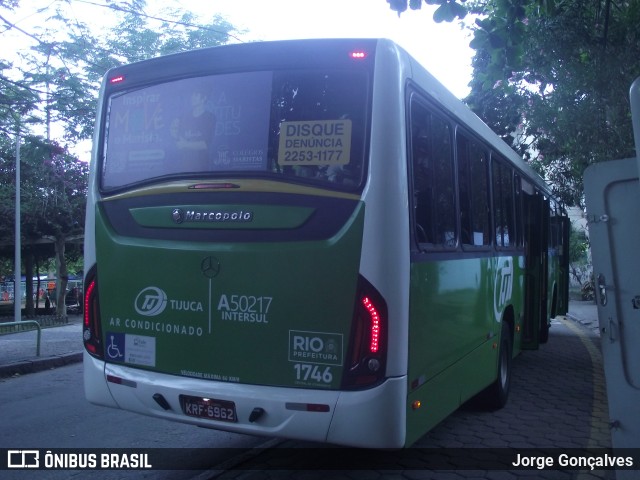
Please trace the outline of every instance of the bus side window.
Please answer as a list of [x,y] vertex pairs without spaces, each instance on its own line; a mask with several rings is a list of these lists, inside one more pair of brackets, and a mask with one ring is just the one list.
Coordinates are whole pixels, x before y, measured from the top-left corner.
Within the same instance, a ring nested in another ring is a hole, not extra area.
[[435,243],[435,240],[432,227],[433,226],[432,203],[433,191],[431,179],[432,162],[430,152],[431,150],[429,141],[428,128],[425,126],[418,126],[413,139],[413,181],[414,203],[414,217],[417,241],[420,243]]
[[497,161],[494,156],[492,167],[492,174],[494,205],[494,215],[496,242],[497,248],[502,248],[514,246],[516,242],[514,214],[514,197],[513,174],[512,170],[501,162]]
[[462,245],[482,246],[491,244],[489,208],[489,201],[487,159],[486,151],[476,142],[466,137],[459,129],[457,135],[457,148],[459,191],[460,197],[461,241]]
[[520,247],[518,248],[524,247],[524,216],[523,207],[524,209],[523,201],[522,178],[519,174],[514,174],[515,200],[515,228],[517,236],[515,246]]
[[451,136],[451,129],[449,124],[419,103],[413,102],[411,106],[411,157],[412,169],[414,237],[419,244],[453,248],[456,244],[456,231],[455,196]]
[[433,178],[436,194],[435,202],[436,214],[436,233],[438,242],[447,247],[456,247],[457,219],[455,200],[455,194],[453,164],[453,157],[450,128],[449,124],[434,116],[433,121],[434,149],[434,173]]

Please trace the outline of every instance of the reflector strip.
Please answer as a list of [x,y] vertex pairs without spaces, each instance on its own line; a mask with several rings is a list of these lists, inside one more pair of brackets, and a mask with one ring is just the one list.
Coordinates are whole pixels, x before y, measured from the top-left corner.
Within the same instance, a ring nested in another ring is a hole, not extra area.
[[117,384],[134,388],[137,388],[137,383],[133,381],[128,380],[118,377],[111,375],[107,375],[107,381],[111,383]]
[[284,407],[288,410],[302,411],[313,412],[329,412],[330,410],[329,405],[323,404],[315,404],[299,403],[295,403],[287,402]]

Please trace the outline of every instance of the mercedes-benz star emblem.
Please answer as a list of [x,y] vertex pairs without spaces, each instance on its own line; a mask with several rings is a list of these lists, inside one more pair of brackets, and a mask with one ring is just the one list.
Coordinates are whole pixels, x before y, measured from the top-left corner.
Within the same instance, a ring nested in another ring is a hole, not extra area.
[[175,223],[181,224],[184,220],[184,215],[182,209],[178,208],[174,208],[172,212],[172,219],[173,219]]
[[210,278],[214,278],[219,274],[221,266],[219,260],[215,257],[209,256],[204,259],[201,263],[201,270],[205,277]]

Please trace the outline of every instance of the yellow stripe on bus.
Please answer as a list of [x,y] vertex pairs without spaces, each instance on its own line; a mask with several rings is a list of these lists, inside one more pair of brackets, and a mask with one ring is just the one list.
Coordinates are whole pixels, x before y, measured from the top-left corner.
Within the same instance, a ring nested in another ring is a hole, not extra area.
[[133,189],[124,193],[103,197],[104,201],[151,195],[158,195],[171,193],[202,192],[244,192],[281,193],[329,197],[356,200],[360,200],[360,195],[350,193],[328,190],[314,187],[275,181],[254,179],[222,179],[218,180],[189,180],[175,181]]

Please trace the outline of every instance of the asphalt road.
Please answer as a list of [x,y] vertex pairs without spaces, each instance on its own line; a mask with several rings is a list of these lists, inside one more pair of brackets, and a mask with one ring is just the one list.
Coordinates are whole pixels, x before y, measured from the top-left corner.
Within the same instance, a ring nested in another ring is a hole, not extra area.
[[[81,362],[52,370],[0,380],[0,448],[13,449],[78,449],[103,449],[124,448],[138,450],[150,448],[172,448],[165,453],[172,456],[170,463],[177,466],[184,465],[186,471],[101,471],[90,473],[93,479],[146,478],[184,479],[193,477],[198,474],[198,469],[206,470],[235,454],[232,448],[246,449],[263,442],[262,438],[204,429],[147,417],[119,410],[89,404],[84,397]],[[63,479],[73,477],[86,478],[89,472],[59,471],[39,471],[30,472],[20,471],[2,471],[0,476],[3,480],[11,478]]]

